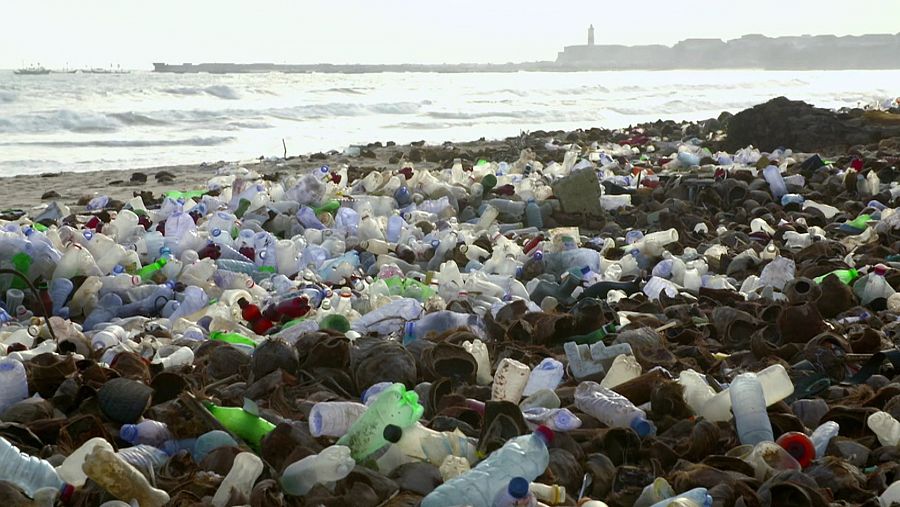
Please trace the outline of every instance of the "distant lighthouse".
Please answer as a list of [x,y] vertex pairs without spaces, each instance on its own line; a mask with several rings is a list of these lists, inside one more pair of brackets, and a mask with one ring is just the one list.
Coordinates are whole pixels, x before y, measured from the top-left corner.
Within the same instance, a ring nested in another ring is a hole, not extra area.
[[595,42],[594,35],[594,28],[592,24],[591,24],[588,30],[588,46],[594,46]]

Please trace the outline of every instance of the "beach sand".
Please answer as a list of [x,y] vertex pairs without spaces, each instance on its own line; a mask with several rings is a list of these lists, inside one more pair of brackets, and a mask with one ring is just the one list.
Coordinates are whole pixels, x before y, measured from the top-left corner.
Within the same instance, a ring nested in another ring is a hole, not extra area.
[[[207,182],[225,162],[219,162],[149,168],[74,173],[70,172],[0,177],[0,209],[19,208],[32,214],[54,201],[71,206],[99,195],[106,195],[113,199],[125,201],[140,192],[152,192],[157,195],[169,191],[205,190]],[[238,161],[234,163],[263,174],[297,174],[326,165],[336,167],[347,163],[351,181],[370,170],[397,166],[397,159],[403,157],[413,161],[416,167],[430,168],[443,167],[449,157],[471,158],[480,154],[501,152],[515,160],[519,151],[507,141],[475,141],[440,145],[406,145],[384,146],[371,145],[362,149],[366,155],[351,157],[337,151],[279,159]],[[132,182],[132,176],[138,173],[146,175],[146,183]],[[59,196],[42,199],[43,195],[55,191]],[[168,173],[174,178],[157,180],[164,173]]]

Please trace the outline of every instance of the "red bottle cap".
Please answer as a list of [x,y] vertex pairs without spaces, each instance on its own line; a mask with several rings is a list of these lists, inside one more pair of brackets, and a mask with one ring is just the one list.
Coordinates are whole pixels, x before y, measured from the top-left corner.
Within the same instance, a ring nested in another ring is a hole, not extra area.
[[802,432],[786,432],[777,439],[776,443],[784,449],[797,460],[800,465],[804,468],[810,465],[816,454],[814,446],[810,438]]

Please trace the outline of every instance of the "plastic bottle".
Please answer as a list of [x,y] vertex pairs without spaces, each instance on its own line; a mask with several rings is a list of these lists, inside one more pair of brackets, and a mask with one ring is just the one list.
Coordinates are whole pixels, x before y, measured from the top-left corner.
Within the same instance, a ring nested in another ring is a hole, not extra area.
[[533,434],[521,436],[511,439],[471,470],[445,482],[430,493],[421,501],[421,507],[443,507],[451,505],[489,505],[514,477],[521,477],[528,481],[532,481],[544,472],[549,462],[549,454],[547,447],[552,439],[552,431],[544,427],[540,427]]
[[159,447],[165,442],[173,438],[165,423],[152,420],[145,420],[135,424],[125,424],[120,427],[119,437],[132,445],[145,444]]
[[212,451],[221,447],[238,447],[238,443],[226,432],[219,430],[213,430],[198,436],[193,445],[192,454],[195,462],[200,462]]
[[625,397],[592,381],[584,381],[579,384],[575,391],[575,403],[579,410],[592,416],[611,427],[631,427],[641,438],[655,433],[656,429],[654,424],[646,418],[646,413],[637,407]]
[[579,428],[583,422],[578,417],[569,410],[565,408],[553,408],[535,407],[522,410],[523,415],[526,421],[534,425],[544,425],[557,432],[567,432]]
[[602,376],[612,365],[616,357],[623,355],[633,355],[631,346],[627,343],[621,343],[609,346],[599,341],[590,345],[579,344],[574,341],[564,343],[564,350],[567,356],[569,372],[574,378],[578,380]]
[[262,438],[275,429],[275,425],[270,422],[239,407],[220,407],[215,405],[210,402],[205,402],[204,406],[227,430],[245,441],[253,447],[258,449]]
[[709,385],[702,375],[691,369],[687,369],[682,371],[679,375],[678,382],[684,388],[683,395],[684,400],[691,408],[695,414],[700,414],[706,404],[716,393]]
[[123,459],[112,452],[97,446],[91,453],[86,456],[83,469],[88,477],[115,497],[126,502],[136,500],[141,507],[161,507],[167,504],[171,498],[166,492],[152,487],[144,475]]
[[768,165],[763,171],[763,175],[765,179],[769,184],[770,190],[774,198],[779,201],[784,195],[788,193],[786,184],[778,167],[773,165]]
[[544,359],[531,371],[521,396],[529,396],[542,389],[546,389],[555,390],[561,381],[564,374],[564,368],[563,364],[555,359],[549,357]]
[[550,505],[557,505],[565,503],[566,499],[566,490],[564,486],[554,484],[552,485],[548,485],[541,483],[532,482],[530,485],[530,490],[538,501],[546,502]]
[[176,368],[193,364],[194,360],[194,351],[189,347],[183,346],[177,348],[169,354],[163,357],[158,357],[154,360],[154,364],[160,364],[165,370]]
[[870,415],[867,420],[867,425],[877,437],[882,446],[894,446],[900,443],[900,423],[892,416],[888,413],[883,411],[879,411]]
[[23,453],[4,438],[0,437],[0,478],[15,485],[30,497],[34,498],[36,491],[42,488],[53,488],[60,492],[62,497],[67,500],[74,489],[71,485],[64,483],[52,466],[46,461]]
[[462,345],[475,359],[477,364],[476,379],[476,383],[480,385],[486,385],[492,382],[490,357],[486,345],[481,340],[476,339],[472,341],[465,341]]
[[786,432],[777,439],[776,443],[791,455],[804,468],[808,466],[816,457],[816,449],[811,439],[803,433],[799,432]]
[[663,500],[652,505],[651,507],[664,507],[672,505],[698,507],[711,507],[713,503],[712,497],[707,492],[707,488],[698,487],[670,498]]
[[[141,444],[129,447],[120,450],[117,455],[134,467],[141,470],[152,471],[157,471],[169,460],[169,454],[158,448],[150,445]],[[167,445],[173,442],[171,441],[166,443]]]
[[512,402],[517,404],[521,399],[527,382],[530,375],[530,370],[527,365],[510,358],[505,358],[498,364],[492,385],[491,396],[491,400],[503,400]]
[[28,387],[26,371],[22,362],[7,358],[0,358],[0,414],[12,405],[28,397]]
[[840,428],[839,424],[834,421],[827,421],[815,429],[811,435],[810,438],[815,450],[815,457],[818,458],[825,456],[828,445],[832,439],[838,435]]
[[889,268],[882,264],[877,264],[870,273],[862,277],[853,284],[854,293],[860,298],[860,302],[865,305],[878,298],[888,298],[896,292],[886,280],[885,275]]
[[327,484],[343,479],[353,470],[355,463],[351,456],[350,448],[340,445],[333,445],[322,450],[319,454],[308,456],[286,467],[281,477],[280,481],[282,488],[286,494],[295,496],[304,495],[317,484]]
[[103,437],[95,437],[86,442],[64,459],[62,464],[55,469],[61,480],[77,488],[83,486],[87,479],[87,477],[82,468],[85,458],[89,454],[96,448],[103,448],[113,453],[113,447]]
[[321,436],[340,437],[347,433],[352,425],[367,409],[366,405],[354,402],[346,402],[330,401],[328,402],[317,402],[312,408],[309,415],[309,424],[310,434],[317,438]]
[[234,495],[239,498],[243,498],[249,500],[252,489],[256,480],[262,472],[264,467],[262,460],[254,454],[249,452],[243,452],[235,456],[231,469],[213,496],[212,503],[213,507],[224,507],[229,504],[229,499]]
[[530,491],[530,484],[528,480],[522,477],[515,477],[509,481],[506,489],[500,489],[492,504],[493,507],[533,507],[537,505],[537,501],[534,495]]
[[[793,394],[794,386],[785,368],[779,364],[774,364],[756,373],[763,390],[766,406],[770,406]],[[733,417],[729,388],[713,395],[704,405],[700,415],[712,422],[727,421]]]
[[418,395],[413,391],[407,391],[403,384],[396,383],[381,393],[363,415],[352,424],[347,433],[340,438],[337,443],[349,447],[351,451],[351,455],[355,461],[361,461],[388,443],[383,437],[384,429],[389,423],[402,428],[408,427],[416,422],[423,415],[424,407],[418,403]]
[[462,434],[459,430],[442,432],[433,430],[424,426],[418,422],[408,427],[402,429],[394,425],[385,426],[384,436],[386,441],[390,442],[408,457],[418,460],[427,461],[436,466],[440,466],[449,455],[458,456],[466,458],[471,465],[478,461],[476,454],[476,442]]
[[755,373],[745,373],[737,376],[728,389],[734,414],[737,433],[742,444],[749,445],[755,445],[760,442],[774,440],[773,432],[766,409],[766,403],[763,388]]
[[850,268],[852,269],[840,270],[835,270],[820,276],[813,279],[816,283],[821,284],[827,276],[834,274],[841,282],[846,285],[849,285],[860,276],[857,270]]

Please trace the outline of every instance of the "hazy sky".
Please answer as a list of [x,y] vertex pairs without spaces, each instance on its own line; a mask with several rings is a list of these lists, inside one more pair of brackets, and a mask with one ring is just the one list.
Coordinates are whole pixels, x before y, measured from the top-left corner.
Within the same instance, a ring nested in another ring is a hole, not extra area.
[[452,0],[448,1],[308,0],[3,0],[0,4],[0,68],[12,68],[38,62],[48,67],[120,64],[124,67],[149,69],[155,60],[169,63],[215,61],[301,63],[441,63],[552,60],[564,45],[585,43],[587,24],[595,24],[597,43],[670,44],[689,37],[735,38],[750,32],[770,35],[894,33],[900,31],[900,0],[571,0]]

